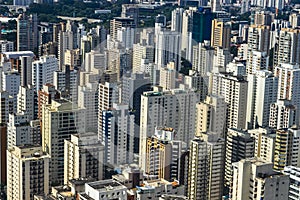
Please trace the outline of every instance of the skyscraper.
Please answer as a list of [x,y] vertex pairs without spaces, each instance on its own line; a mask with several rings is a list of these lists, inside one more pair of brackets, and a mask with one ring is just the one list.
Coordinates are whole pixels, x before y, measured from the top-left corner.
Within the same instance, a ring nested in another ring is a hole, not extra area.
[[33,14],[29,16],[26,16],[25,13],[24,14],[20,14],[20,15],[17,20],[17,51],[26,51],[28,50],[33,51],[37,51],[38,44],[37,46],[38,39],[37,14]]
[[227,113],[227,128],[245,128],[246,115],[247,107],[247,100],[248,82],[241,76],[232,76],[227,73],[220,73],[218,74],[214,74],[212,78],[213,79],[212,90],[212,94],[217,94],[215,95],[223,96],[228,106]]
[[269,123],[270,111],[270,105],[276,102],[277,98],[278,84],[278,78],[274,76],[271,72],[264,70],[260,70],[253,74],[248,74],[248,82],[247,109],[246,123],[248,129],[259,127],[267,127]]
[[158,69],[160,69],[164,67],[170,62],[174,62],[176,67],[176,71],[180,71],[181,65],[181,37],[179,33],[178,32],[166,31],[160,31],[156,36],[155,60],[155,62],[156,66],[157,65]]
[[188,144],[190,140],[194,137],[195,129],[195,108],[196,104],[199,100],[199,94],[191,90],[186,90],[176,89],[169,91],[165,91],[163,92],[156,87],[155,90],[150,92],[144,92],[141,98],[141,110],[140,133],[140,167],[145,170],[145,164],[142,159],[144,156],[146,145],[146,139],[151,136],[154,132],[156,126],[166,126],[174,128],[177,133],[177,140],[180,140]]
[[69,140],[66,139],[64,142],[64,184],[69,185],[68,181],[72,179],[89,178],[93,178],[97,180],[103,179],[103,173],[104,157],[103,159],[104,152],[104,148],[101,144],[96,133],[90,132],[86,132],[88,133],[83,133],[71,135],[71,139]]
[[52,100],[51,104],[43,106],[42,115],[42,121],[41,125],[42,129],[42,141],[43,151],[47,152],[51,156],[50,165],[50,170],[51,184],[62,184],[64,177],[64,140],[66,139],[70,140],[72,134],[83,133],[85,132],[85,122],[84,118],[85,110],[81,108],[76,107],[72,102],[62,99],[58,99],[56,100]]
[[224,49],[229,49],[230,47],[230,37],[231,29],[230,25],[223,20],[218,19],[214,19],[213,21],[212,19],[211,42],[211,46],[215,48],[217,47],[221,47]]
[[193,200],[207,200],[205,199],[217,200],[221,198],[223,193],[224,167],[224,157],[225,143],[224,139],[220,138],[216,135],[209,135],[214,133],[208,133],[206,139],[202,140],[198,138],[191,139],[190,149],[188,171],[188,186],[187,193],[188,199]]
[[300,30],[297,29],[283,28],[280,31],[279,35],[278,44],[275,45],[274,54],[274,66],[278,66],[278,65],[286,63],[290,64],[299,63],[300,61],[300,52],[299,48],[300,42]]
[[7,151],[7,195],[8,199],[18,199],[29,200],[33,199],[33,196],[39,194],[45,195],[49,194],[50,187],[49,182],[50,182],[49,175],[49,166],[50,158],[49,154],[45,153],[40,146],[26,145],[20,146],[15,146],[11,149]]
[[182,8],[176,8],[176,9],[172,11],[171,29],[171,31],[179,32],[179,34],[182,30],[183,21],[182,21],[184,9]]
[[277,75],[278,79],[278,99],[289,100],[291,101],[291,104],[296,105],[299,109],[300,107],[300,93],[298,85],[299,85],[300,79],[300,71],[299,64],[281,64],[276,67],[274,71],[276,77]]
[[54,55],[51,55],[47,56],[43,56],[39,58],[39,60],[33,62],[32,65],[32,84],[35,86],[36,90],[37,91],[42,89],[43,85],[44,85],[47,83],[53,84],[53,80],[54,72],[58,70],[58,62]]
[[209,95],[211,96],[207,96],[204,102],[197,103],[196,108],[196,128],[195,135],[199,137],[204,133],[208,132],[212,132],[223,138],[224,137],[226,122],[227,105],[225,102],[224,97],[213,95]]
[[289,189],[289,176],[281,174],[277,172],[272,170],[273,164],[256,158],[249,159],[244,159],[240,161],[233,164],[234,168],[233,173],[233,184],[232,186],[233,190],[230,195],[232,200],[247,199],[251,198],[256,199],[273,199],[275,200],[288,199]]
[[249,133],[245,131],[236,129],[233,129],[229,128],[227,132],[226,140],[226,144],[225,175],[225,186],[230,187],[232,186],[233,176],[233,168],[232,164],[241,160],[242,159],[248,158],[252,158],[254,155],[255,143],[255,139],[251,137]]
[[119,103],[119,91],[117,83],[111,82],[103,82],[105,83],[100,83],[98,89],[99,92],[98,97],[98,134],[99,140],[103,142],[103,116],[103,111],[111,109],[113,107],[113,103]]
[[183,152],[185,147],[182,142],[176,139],[176,134],[174,128],[164,127],[157,127],[153,136],[147,138],[146,149],[146,153],[144,158],[146,165],[146,172],[148,176],[156,178],[170,180],[168,181],[176,180],[180,181],[181,164],[182,160],[181,160]]
[[104,158],[105,163],[108,163],[114,165],[127,164],[132,163],[133,159],[134,139],[134,133],[135,129],[134,124],[134,116],[128,109],[128,105],[117,104],[113,104],[112,108],[109,110],[102,110],[102,143],[105,149]]

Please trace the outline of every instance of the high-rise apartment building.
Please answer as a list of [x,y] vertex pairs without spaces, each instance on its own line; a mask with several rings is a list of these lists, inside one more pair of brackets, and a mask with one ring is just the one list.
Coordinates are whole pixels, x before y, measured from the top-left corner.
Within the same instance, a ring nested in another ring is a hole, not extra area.
[[300,30],[296,29],[286,28],[282,28],[280,31],[279,36],[278,43],[275,47],[274,52],[274,66],[277,66],[284,63],[292,64],[300,62],[300,52],[299,48],[300,42]]
[[135,129],[134,125],[134,116],[129,110],[127,105],[117,104],[113,104],[112,107],[102,111],[102,143],[105,149],[104,154],[104,162],[114,165],[127,164],[132,163],[133,159],[134,139],[134,133]]
[[212,94],[217,94],[215,95],[223,96],[225,101],[227,104],[227,128],[245,128],[246,115],[247,107],[247,99],[248,83],[243,77],[239,76],[232,76],[227,73],[219,73],[213,75],[212,80]]
[[198,138],[191,140],[189,157],[188,172],[187,197],[191,200],[207,200],[205,199],[217,200],[221,198],[223,193],[224,167],[224,157],[225,143],[224,139],[220,138],[212,133],[208,133],[206,139],[202,140]]
[[104,157],[103,159],[104,152],[104,148],[98,139],[97,133],[87,132],[88,133],[83,133],[71,135],[71,140],[64,140],[64,184],[69,185],[68,181],[72,179],[89,178],[93,178],[97,180],[103,180],[103,173]]
[[42,142],[43,150],[48,153],[51,157],[50,166],[50,175],[52,184],[62,184],[64,177],[64,140],[70,140],[72,134],[83,133],[85,132],[85,119],[84,121],[85,110],[81,108],[76,107],[72,102],[62,99],[58,99],[56,100],[52,100],[51,104],[43,106],[42,111],[42,121],[41,125],[42,131]]
[[72,50],[74,45],[74,36],[72,31],[68,30],[69,31],[60,31],[58,35],[58,53],[59,69],[62,70],[64,69],[64,66],[63,66],[65,62],[64,60],[65,56],[65,51],[68,50]]
[[248,34],[248,54],[249,52],[254,50],[262,52],[267,52],[267,55],[269,55],[270,41],[270,26],[260,25],[252,25],[249,27]]
[[160,70],[160,79],[159,84],[163,89],[164,90],[171,90],[176,88],[176,74],[175,63],[173,62],[169,62],[166,67],[161,69]]
[[50,156],[42,150],[42,146],[26,145],[20,146],[13,146],[13,148],[7,151],[7,199],[18,199],[29,200],[33,199],[33,196],[38,194],[43,195],[49,194],[50,189],[49,168]]
[[142,92],[151,91],[151,81],[150,77],[145,74],[139,73],[135,73],[133,74],[128,74],[123,76],[122,81],[121,98],[120,96],[122,105],[123,104],[127,104],[132,111],[133,115],[134,113],[135,119],[134,117],[136,128],[135,126],[134,147],[134,151],[135,153],[139,152],[139,130],[140,121],[141,99],[141,95],[144,93]]
[[100,83],[98,89],[99,92],[98,97],[98,134],[99,140],[103,142],[103,116],[103,111],[111,109],[113,107],[113,103],[119,103],[119,89],[117,83],[111,82],[103,82],[105,83]]
[[268,70],[269,66],[269,58],[267,54],[267,52],[262,52],[254,50],[248,52],[247,64],[245,65],[247,66],[246,69],[247,74],[255,74],[257,71],[262,70]]
[[37,119],[38,110],[37,101],[37,94],[35,89],[32,85],[28,85],[28,87],[26,86],[20,86],[19,92],[17,96],[17,112],[20,113],[22,112],[27,115],[29,120],[32,120]]
[[17,20],[17,51],[25,51],[29,50],[30,51],[37,51],[38,44],[37,46],[38,38],[38,29],[37,25],[38,23],[37,14],[33,14],[29,16],[26,16],[25,13],[24,14],[20,14],[20,15]]
[[292,28],[296,28],[300,26],[300,17],[299,13],[291,13],[289,17],[289,21],[291,25]]
[[230,25],[223,20],[218,19],[214,19],[212,22],[211,39],[211,46],[215,48],[217,47],[221,47],[224,49],[229,49],[230,47],[230,39],[231,29]]
[[274,170],[278,171],[282,171],[283,170],[285,166],[292,166],[299,167],[300,165],[300,161],[299,157],[300,153],[298,148],[300,141],[300,131],[297,129],[292,128],[288,129],[284,129],[276,130],[275,150],[274,155]]
[[172,13],[171,27],[171,31],[173,31],[181,33],[183,24],[183,15],[184,9],[182,8],[177,8],[173,10]]
[[1,53],[6,52],[10,52],[14,51],[14,42],[5,40],[0,40],[0,51]]
[[256,158],[252,158],[250,159],[244,159],[240,161],[233,164],[234,167],[233,172],[233,184],[232,186],[233,190],[230,196],[232,200],[249,199],[269,199],[275,200],[288,199],[289,189],[289,184],[290,182],[288,174],[287,176],[272,170],[273,164]]
[[278,99],[288,100],[292,102],[290,103],[298,107],[299,109],[300,105],[300,93],[298,85],[299,85],[300,79],[300,71],[299,64],[281,64],[275,68],[274,73],[278,78]]
[[270,107],[269,127],[277,129],[284,129],[289,128],[295,125],[299,125],[299,112],[296,106],[292,104],[291,103],[290,101],[286,100],[277,100],[277,102],[271,104]]
[[262,160],[270,163],[274,162],[275,141],[276,137],[276,133],[274,130],[266,128],[267,129],[261,128],[257,128],[259,129],[254,129],[248,130],[248,134],[249,133],[251,137],[255,138],[255,147],[254,156],[261,159]]
[[51,84],[53,84],[53,80],[54,72],[58,70],[58,62],[57,58],[53,55],[49,55],[47,56],[43,56],[39,58],[39,60],[33,62],[32,65],[32,85],[34,85],[37,91],[41,90],[43,86],[44,85],[48,83]]
[[134,73],[143,72],[141,69],[141,65],[142,59],[148,59],[149,62],[154,62],[154,46],[144,45],[143,45],[139,43],[133,45],[133,57],[132,66],[132,70]]
[[223,97],[214,95],[208,95],[204,101],[204,102],[197,103],[196,108],[196,126],[195,135],[199,137],[204,133],[208,132],[212,132],[216,134],[220,137],[224,137],[226,121],[227,105]]
[[213,68],[214,53],[214,49],[211,45],[210,47],[209,41],[204,41],[204,43],[200,43],[197,45],[193,46],[193,52],[192,69],[195,71],[200,72],[198,73],[202,76],[206,76],[208,72],[211,72]]
[[242,159],[251,158],[254,156],[255,146],[255,139],[251,137],[251,136],[248,132],[241,130],[229,128],[227,132],[226,141],[226,146],[225,167],[225,186],[230,187],[232,186],[233,168],[232,164],[241,160]]
[[13,98],[13,109],[16,113],[17,107],[17,95],[19,92],[19,88],[21,84],[21,79],[20,74],[16,71],[11,71],[7,72],[2,72],[2,91],[5,91],[9,93]]
[[283,172],[284,174],[289,176],[290,180],[289,189],[289,194],[288,199],[299,199],[300,197],[300,186],[299,182],[300,174],[300,168],[298,167],[289,166],[285,167]]
[[23,113],[11,113],[13,114],[9,114],[9,122],[7,125],[7,149],[11,149],[14,146],[25,144],[32,144],[29,130],[28,115],[27,115]]
[[42,106],[47,104],[51,104],[51,101],[60,98],[60,95],[58,91],[56,90],[54,85],[49,84],[45,84],[42,89],[38,91],[38,118],[41,119],[42,117]]
[[181,164],[182,160],[181,159],[184,149],[185,150],[182,142],[176,139],[176,134],[174,128],[164,127],[157,127],[153,136],[147,138],[146,149],[146,154],[144,158],[146,165],[145,173],[151,177],[162,179],[170,180],[180,180]]
[[155,64],[157,65],[158,69],[164,68],[169,62],[174,62],[175,64],[175,69],[180,72],[181,64],[181,37],[180,33],[176,32],[168,31],[160,31],[156,36],[155,57]]
[[[188,144],[190,140],[194,137],[195,129],[195,108],[196,104],[199,100],[199,94],[191,90],[186,90],[176,89],[169,91],[162,91],[155,88],[155,90],[151,92],[144,92],[141,98],[140,138],[140,159],[144,157],[145,150],[146,146],[146,139],[151,136],[154,132],[156,126],[166,126],[174,128],[177,133],[177,140],[180,140]],[[140,161],[140,167],[145,170],[145,163],[141,160]]]
[[0,100],[1,98],[0,105],[0,120],[1,124],[5,124],[8,123],[9,119],[9,114],[12,113],[13,113],[13,97],[9,95],[10,94],[6,91],[2,91],[1,93],[0,91]]
[[62,97],[72,100],[74,103],[77,102],[79,75],[79,71],[75,69],[71,69],[70,66],[66,65],[64,70],[59,70],[54,72],[53,83],[53,84],[55,87],[55,89],[59,91]]
[[200,96],[200,101],[203,101],[206,97],[208,93],[209,81],[209,77],[207,76],[201,76],[200,73],[192,70],[189,70],[189,74],[185,76],[184,77],[184,84],[190,89],[192,89],[198,92]]
[[267,127],[269,123],[270,113],[270,105],[276,102],[277,98],[278,84],[278,78],[273,75],[270,71],[264,70],[260,70],[253,74],[248,74],[248,87],[247,104],[247,108],[246,125],[248,129],[259,127]]
[[97,132],[98,128],[98,124],[97,126],[98,120],[98,83],[89,83],[85,85],[87,86],[78,86],[78,106],[86,109],[85,116],[85,122],[87,131]]
[[112,39],[116,40],[117,39],[117,35],[118,29],[119,31],[122,27],[135,28],[136,28],[136,23],[135,25],[134,19],[133,19],[129,17],[116,17],[110,21],[110,35]]

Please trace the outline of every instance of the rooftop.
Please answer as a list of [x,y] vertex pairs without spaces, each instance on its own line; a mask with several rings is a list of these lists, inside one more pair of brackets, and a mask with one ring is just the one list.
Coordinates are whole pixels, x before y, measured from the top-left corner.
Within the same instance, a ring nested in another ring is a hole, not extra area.
[[116,181],[112,179],[107,179],[109,180],[104,180],[88,183],[86,184],[88,185],[94,189],[97,190],[109,190],[118,189],[122,189],[126,188],[125,186]]

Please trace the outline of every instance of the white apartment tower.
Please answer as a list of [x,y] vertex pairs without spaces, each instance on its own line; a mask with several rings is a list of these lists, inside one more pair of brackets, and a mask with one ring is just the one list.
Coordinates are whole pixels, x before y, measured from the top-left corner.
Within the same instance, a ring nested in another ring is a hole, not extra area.
[[13,113],[13,97],[9,95],[10,94],[6,91],[2,91],[1,93],[0,91],[0,100],[1,98],[0,105],[0,111],[1,109],[0,116],[0,122],[4,124],[9,122],[9,114],[12,113]]
[[276,77],[277,75],[278,79],[278,99],[288,100],[292,102],[291,103],[299,108],[300,106],[300,89],[298,86],[300,83],[300,71],[299,64],[280,64],[280,65],[276,67],[274,71]]
[[269,64],[269,58],[267,54],[267,52],[263,52],[254,50],[252,51],[250,51],[248,55],[247,64],[246,70],[247,74],[254,74],[259,70],[268,70]]
[[11,71],[7,72],[2,72],[2,91],[5,91],[9,93],[14,99],[14,110],[16,113],[17,107],[17,95],[19,91],[19,87],[21,84],[21,79],[20,74],[16,71]]
[[233,164],[234,167],[233,172],[233,184],[232,186],[233,190],[230,195],[232,200],[251,199],[258,200],[262,199],[269,200],[277,200],[288,199],[289,189],[289,185],[290,181],[288,175],[284,175],[277,172],[273,171],[273,164],[256,158],[249,159],[244,159],[240,161]]
[[23,113],[13,113],[9,114],[9,122],[7,125],[7,149],[11,149],[14,146],[16,146],[24,144],[31,144],[31,141],[29,129],[29,124],[28,115],[27,115]]
[[28,85],[28,87],[26,86],[20,86],[19,92],[17,96],[17,112],[20,113],[22,112],[26,114],[27,115],[29,120],[32,120],[37,119],[38,108],[37,105],[37,94],[35,89],[32,85]]
[[177,32],[181,33],[182,30],[183,16],[184,9],[182,8],[176,8],[176,9],[172,11],[171,29],[171,31]]
[[300,199],[300,183],[299,185],[300,179],[300,168],[298,167],[289,166],[285,167],[283,172],[285,175],[289,175],[290,178],[289,193],[288,199],[294,199],[292,200]]
[[141,159],[145,159],[146,166],[145,173],[151,177],[169,180],[169,181],[174,180],[180,181],[180,177],[182,157],[184,150],[183,142],[176,140],[176,133],[173,128],[165,127],[157,127],[153,136],[147,138],[146,156]]
[[277,129],[283,129],[292,127],[294,125],[299,125],[298,110],[290,101],[286,100],[277,100],[277,102],[272,104],[271,104],[270,108],[269,127]]
[[267,52],[267,55],[269,55],[270,35],[270,26],[260,25],[251,25],[248,30],[248,53],[249,53],[254,50],[262,52]]
[[103,142],[103,129],[102,122],[103,124],[102,118],[103,112],[104,110],[108,110],[113,107],[113,103],[119,103],[119,88],[117,84],[118,83],[103,82],[105,83],[100,83],[98,89],[99,93],[98,94],[98,134],[99,140]]
[[53,184],[55,183],[62,184],[64,177],[64,140],[70,139],[72,134],[82,133],[85,132],[85,120],[84,118],[85,114],[85,110],[81,108],[76,107],[72,102],[62,99],[58,99],[56,100],[52,100],[51,104],[43,106],[42,115],[42,121],[41,125],[42,129],[42,142],[43,150],[48,153],[51,157],[50,166],[50,176]]
[[[163,91],[155,89],[155,90],[151,92],[144,92],[141,98],[141,105],[140,138],[140,158],[144,158],[144,154],[146,145],[146,139],[151,136],[154,132],[156,126],[165,126],[174,128],[177,133],[177,140],[180,140],[188,144],[190,140],[194,137],[195,129],[195,108],[196,104],[199,100],[199,94],[191,90],[185,90],[177,89],[169,91]],[[143,170],[146,164],[140,159],[140,165]]]
[[260,70],[253,74],[248,74],[248,85],[247,106],[246,125],[248,129],[259,127],[267,127],[269,123],[270,113],[270,108],[271,104],[276,102],[277,98],[278,84],[278,77],[274,77],[273,73],[269,71],[265,70]]
[[97,133],[89,132],[85,132],[87,133],[83,133],[71,135],[71,140],[64,140],[64,184],[69,184],[69,180],[73,179],[88,178],[93,178],[97,180],[103,180],[103,173],[104,157],[103,159],[104,152],[104,148],[98,139]]
[[274,162],[275,146],[276,132],[271,129],[257,128],[259,129],[254,129],[248,130],[248,134],[249,133],[251,137],[255,138],[255,147],[254,156],[261,159],[262,160],[270,163]]
[[133,45],[133,54],[132,69],[133,73],[143,72],[141,69],[142,59],[148,59],[149,62],[152,63],[154,62],[154,48],[155,47],[146,45],[142,45],[139,43]]
[[73,36],[73,32],[69,30],[65,31],[67,32],[61,31],[59,32],[58,37],[58,51],[59,69],[63,70],[64,59],[64,55],[66,50],[72,50],[73,48],[73,41],[74,43]]
[[220,137],[224,137],[226,121],[227,105],[223,97],[214,95],[208,95],[204,101],[204,102],[197,103],[196,108],[196,126],[195,135],[200,137],[202,133],[208,132],[212,132],[216,134]]
[[173,62],[169,63],[168,63],[167,67],[160,69],[160,79],[159,84],[164,90],[168,90],[175,89],[176,87],[176,74],[175,63]]
[[50,156],[42,151],[42,147],[38,146],[28,145],[21,146],[15,146],[11,149],[7,151],[7,199],[13,199],[32,200],[35,194],[44,195],[49,194],[50,189],[49,182],[50,184],[49,173],[49,166]]
[[155,64],[157,65],[158,69],[160,69],[166,66],[171,61],[175,63],[176,70],[180,72],[181,52],[181,38],[180,33],[169,31],[160,31],[156,36],[155,58]]
[[58,61],[55,55],[49,55],[47,56],[43,56],[39,58],[39,60],[33,62],[32,65],[32,84],[35,86],[36,90],[37,91],[41,89],[42,89],[43,85],[45,85],[47,83],[53,84],[53,80],[54,72],[58,70]]
[[224,73],[213,74],[212,81],[212,94],[223,96],[225,101],[227,104],[227,128],[245,128],[246,117],[247,105],[248,82],[244,78],[240,76],[232,76],[228,74]]
[[188,199],[193,200],[218,200],[222,198],[223,190],[224,168],[224,159],[225,143],[224,139],[218,138],[217,135],[213,135],[213,133],[208,133],[207,137],[203,140],[197,138],[191,139],[188,170],[188,184],[187,195]]
[[88,131],[97,132],[98,128],[98,99],[98,83],[89,83],[85,85],[87,86],[78,86],[78,106],[86,109],[85,116],[86,131]]
[[298,63],[300,62],[300,52],[299,48],[300,42],[300,30],[296,29],[282,28],[280,31],[279,36],[278,43],[275,47],[274,56],[274,66],[278,66],[280,64],[287,63],[291,64]]
[[204,41],[204,43],[199,43],[198,45],[194,46],[193,47],[193,58],[192,62],[193,70],[199,72],[201,76],[206,76],[208,72],[211,72],[213,68],[214,54],[214,48],[211,46],[209,41]]
[[104,146],[105,150],[104,154],[105,162],[113,165],[128,164],[133,162],[134,136],[134,130],[135,132],[134,123],[134,116],[128,109],[128,105],[114,104],[111,109],[102,111],[102,143]]

